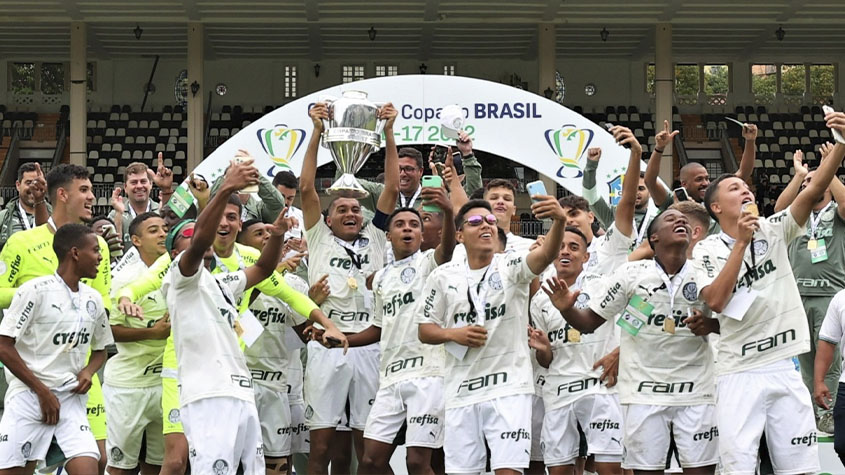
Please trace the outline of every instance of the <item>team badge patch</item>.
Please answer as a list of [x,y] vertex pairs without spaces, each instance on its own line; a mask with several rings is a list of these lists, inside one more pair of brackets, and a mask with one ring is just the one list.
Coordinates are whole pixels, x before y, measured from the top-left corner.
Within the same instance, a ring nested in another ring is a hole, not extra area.
[[765,240],[757,240],[753,242],[753,251],[755,256],[761,256],[765,255],[768,250],[769,246],[768,242]]
[[489,286],[494,290],[502,290],[503,287],[500,275],[498,272],[495,272],[489,277],[488,282]]
[[581,309],[585,309],[589,303],[590,299],[589,295],[585,293],[580,293],[577,298],[575,304],[576,308]]
[[178,409],[171,409],[168,414],[168,421],[173,424],[175,424],[180,423],[181,419],[180,414],[180,410]]
[[22,445],[21,449],[21,453],[24,459],[28,459],[30,457],[31,453],[31,442],[27,441]]
[[405,284],[410,284],[414,279],[416,275],[416,270],[412,267],[408,267],[401,272],[400,277],[401,282]]
[[4,261],[0,261],[0,275],[5,274],[7,269],[7,267]]
[[313,411],[314,413],[312,406],[308,405],[306,408],[305,413],[305,417],[306,419],[310,419],[313,415]]
[[228,462],[222,459],[217,459],[212,466],[212,473],[215,475],[227,475],[229,472],[229,466]]
[[90,317],[94,318],[96,315],[96,311],[97,309],[96,304],[93,300],[89,300],[86,305],[86,308],[88,312]]
[[124,457],[124,455],[122,451],[119,447],[113,447],[110,452],[111,457],[113,461],[117,462],[121,461]]
[[692,302],[696,300],[698,296],[697,286],[695,282],[689,282],[685,284],[682,290],[682,293],[685,299]]

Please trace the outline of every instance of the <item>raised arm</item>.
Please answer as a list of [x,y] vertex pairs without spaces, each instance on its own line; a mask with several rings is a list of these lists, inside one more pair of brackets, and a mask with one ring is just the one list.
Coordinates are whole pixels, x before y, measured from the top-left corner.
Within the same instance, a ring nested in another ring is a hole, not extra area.
[[[823,195],[839,167],[845,154],[845,144],[836,143],[832,150],[825,158],[815,172],[814,176],[806,188],[799,193],[790,208],[793,217],[798,225],[804,226],[814,206]],[[824,116],[828,127],[845,133],[845,113],[839,112],[832,112]]]
[[588,201],[590,208],[603,228],[606,229],[612,224],[614,219],[613,212],[596,187],[596,176],[599,163],[601,156],[601,148],[597,147],[592,147],[587,150],[587,160],[582,179],[583,197]]
[[323,124],[321,119],[328,118],[328,110],[325,103],[317,103],[308,111],[313,124],[313,131],[306,150],[300,176],[300,192],[304,223],[304,229],[309,230],[322,219],[320,199],[315,186],[318,148],[323,130]]
[[47,188],[45,177],[39,163],[36,161],[36,177],[31,188],[31,192],[34,202],[34,215],[35,225],[38,226],[47,222],[50,216],[45,197],[46,196]]
[[439,188],[424,187],[421,192],[421,196],[424,205],[429,204],[435,205],[441,209],[442,217],[441,241],[435,250],[435,260],[438,265],[442,264],[451,260],[453,251],[456,243],[456,232],[454,220],[454,214],[451,203],[443,187]]
[[793,155],[793,161],[794,175],[787,186],[778,197],[774,209],[776,213],[790,206],[799,192],[801,186],[809,171],[807,165],[803,163],[803,152],[800,150],[796,150]]
[[393,131],[393,126],[398,113],[391,103],[386,103],[379,111],[379,118],[387,119],[384,130],[386,140],[384,169],[385,177],[383,190],[379,196],[376,206],[378,210],[386,215],[390,215],[395,210],[399,189],[399,175],[398,152]]
[[[451,153],[447,153],[442,173],[443,182],[449,194],[449,197],[454,215],[469,199],[467,194],[465,188],[461,186]],[[433,174],[437,173],[437,169],[433,161],[433,152],[429,157],[429,167]]]
[[[831,181],[829,189],[830,189],[833,199],[837,206],[837,211],[840,218],[845,220],[845,184],[835,175]],[[827,142],[821,146],[820,152],[823,160],[832,150],[834,145],[829,142]]]
[[[462,162],[465,178],[465,182],[462,188],[458,183],[465,195],[470,195],[477,190],[483,188],[482,173],[482,166],[473,152],[473,141],[465,131],[459,131],[459,137],[456,141],[456,145],[462,156]],[[447,159],[451,159],[451,153],[449,153]]]
[[750,182],[754,167],[754,163],[756,156],[756,139],[758,135],[758,129],[756,125],[752,124],[746,124],[742,129],[742,135],[745,140],[744,149],[736,176],[747,182]]
[[264,228],[269,232],[270,236],[263,249],[258,260],[251,266],[247,267],[244,271],[247,278],[245,288],[250,288],[265,280],[274,273],[276,266],[280,260],[284,240],[283,237],[285,233],[291,226],[292,222],[292,218],[284,216],[287,214],[287,206],[279,212],[273,224]]
[[532,251],[530,251],[526,257],[526,262],[529,268],[534,274],[539,275],[556,259],[560,252],[564,232],[566,217],[563,209],[555,197],[551,196],[537,196],[531,198],[540,200],[532,204],[531,209],[536,218],[540,220],[550,218],[553,220],[551,228],[540,246]]
[[701,296],[709,308],[718,313],[722,312],[733,296],[735,286],[742,268],[745,251],[752,239],[754,231],[758,229],[758,217],[745,212],[738,220],[738,235],[727,261],[714,281],[701,291]]
[[[238,163],[232,162],[226,173],[220,188],[210,201],[207,206],[200,214],[195,225],[193,237],[189,246],[179,262],[179,269],[183,276],[193,276],[200,268],[205,253],[213,244],[217,229],[229,198],[234,193],[250,185],[257,184],[259,172],[252,164],[251,160]],[[272,264],[273,270],[278,260]]]
[[642,153],[642,147],[638,140],[631,131],[630,129],[619,126],[615,126],[610,130],[619,145],[628,145],[630,148],[630,156],[627,169],[624,176],[621,198],[616,208],[615,221],[617,229],[625,236],[632,236],[634,232],[633,223],[637,189],[639,184],[640,164]]
[[655,146],[652,152],[646,168],[644,179],[645,184],[654,203],[659,206],[665,202],[670,196],[670,192],[658,182],[658,178],[662,156],[666,148],[680,131],[675,130],[670,132],[670,126],[668,120],[664,120],[663,130],[657,133],[655,137]]

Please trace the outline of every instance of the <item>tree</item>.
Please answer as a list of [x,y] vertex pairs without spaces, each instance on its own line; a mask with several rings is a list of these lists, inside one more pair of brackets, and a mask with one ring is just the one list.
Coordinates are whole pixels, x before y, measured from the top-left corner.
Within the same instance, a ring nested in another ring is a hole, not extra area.
[[692,64],[679,64],[675,66],[675,93],[679,96],[697,96],[699,89],[699,70],[698,65]]

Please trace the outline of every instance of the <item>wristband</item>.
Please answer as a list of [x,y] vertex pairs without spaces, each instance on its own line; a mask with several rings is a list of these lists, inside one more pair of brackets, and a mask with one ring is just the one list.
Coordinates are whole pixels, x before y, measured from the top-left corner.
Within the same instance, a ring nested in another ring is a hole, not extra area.
[[663,150],[656,148],[655,147],[654,152],[656,152],[662,154],[663,154],[665,149]]

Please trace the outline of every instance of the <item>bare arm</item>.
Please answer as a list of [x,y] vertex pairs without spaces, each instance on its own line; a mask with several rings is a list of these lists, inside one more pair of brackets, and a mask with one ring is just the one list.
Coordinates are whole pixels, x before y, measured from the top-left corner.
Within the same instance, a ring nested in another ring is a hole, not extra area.
[[244,271],[247,279],[245,288],[251,288],[269,277],[274,271],[280,259],[283,245],[283,237],[285,233],[291,226],[293,218],[285,217],[288,209],[286,206],[277,216],[275,222],[271,225],[267,226],[266,230],[270,233],[270,237],[266,243],[261,253],[259,258],[254,265],[247,267]]
[[442,216],[441,241],[435,250],[435,260],[438,265],[450,261],[456,242],[456,233],[454,219],[454,213],[451,204],[444,188],[439,188],[423,187],[421,193],[421,197],[424,204],[432,204],[438,206],[441,210]]
[[814,364],[814,385],[813,398],[817,404],[825,409],[829,409],[832,402],[832,397],[829,390],[824,382],[824,378],[833,362],[835,355],[836,345],[820,338],[817,342]]
[[317,154],[323,129],[322,118],[328,118],[328,109],[324,103],[316,103],[309,112],[314,128],[306,150],[300,175],[300,192],[305,230],[310,229],[322,219],[320,201],[315,185],[317,165]]
[[364,346],[380,341],[382,328],[372,325],[367,329],[355,334],[347,336],[350,347],[360,346]]
[[616,209],[615,221],[617,229],[625,236],[631,236],[634,232],[633,224],[636,196],[639,181],[640,165],[642,153],[642,148],[638,140],[628,128],[616,126],[610,130],[619,145],[626,145],[630,146],[630,156],[628,166],[624,176],[624,179],[621,198]]
[[644,181],[647,188],[652,199],[658,206],[666,201],[670,195],[669,191],[658,182],[658,178],[662,155],[665,149],[679,132],[676,130],[670,132],[670,126],[668,120],[664,120],[663,130],[655,135],[655,147],[651,155],[645,171]]
[[530,251],[526,257],[526,262],[530,270],[535,274],[539,275],[556,259],[559,254],[563,238],[566,217],[562,208],[556,198],[552,196],[535,196],[534,199],[540,199],[531,205],[532,212],[537,219],[552,219],[552,225],[541,245],[532,251]]
[[719,273],[715,280],[701,291],[701,297],[714,312],[721,313],[733,296],[733,292],[743,264],[743,258],[745,251],[752,239],[753,233],[758,228],[757,217],[749,214],[743,214],[738,220],[738,237],[725,265]]
[[800,150],[796,150],[793,155],[793,167],[795,171],[793,176],[789,183],[781,193],[778,198],[775,204],[774,211],[778,212],[790,206],[799,192],[801,186],[809,171],[807,165],[803,163],[803,152]]
[[391,103],[386,103],[379,111],[379,117],[387,119],[384,130],[386,140],[384,170],[385,175],[384,182],[384,189],[379,196],[376,206],[378,210],[387,215],[391,214],[395,210],[399,189],[399,175],[398,152],[393,131],[393,126],[398,113]]
[[[845,184],[835,175],[831,181],[829,189],[830,190],[834,201],[836,202],[838,215],[841,219],[845,219]],[[821,146],[820,152],[823,160],[833,149],[833,144],[827,142]]]
[[[845,144],[837,143],[832,150],[821,163],[809,184],[798,194],[790,208],[792,216],[799,225],[804,226],[814,206],[823,195],[839,167],[845,154]],[[845,131],[845,113],[836,112],[826,115],[829,127]]]
[[155,322],[153,326],[149,328],[132,328],[119,325],[111,325],[112,334],[115,342],[131,342],[147,340],[162,340],[167,339],[170,334],[170,325],[168,317],[165,317]]
[[752,124],[746,124],[743,128],[742,134],[745,141],[744,149],[736,176],[747,182],[750,182],[754,167],[754,163],[756,156],[756,140],[758,133],[758,129],[756,125]]
[[578,309],[574,307],[575,303],[580,291],[570,291],[566,283],[555,277],[546,281],[548,288],[543,286],[543,290],[549,297],[551,302],[561,313],[564,318],[571,326],[584,333],[591,333],[605,322],[603,318],[590,309]]

